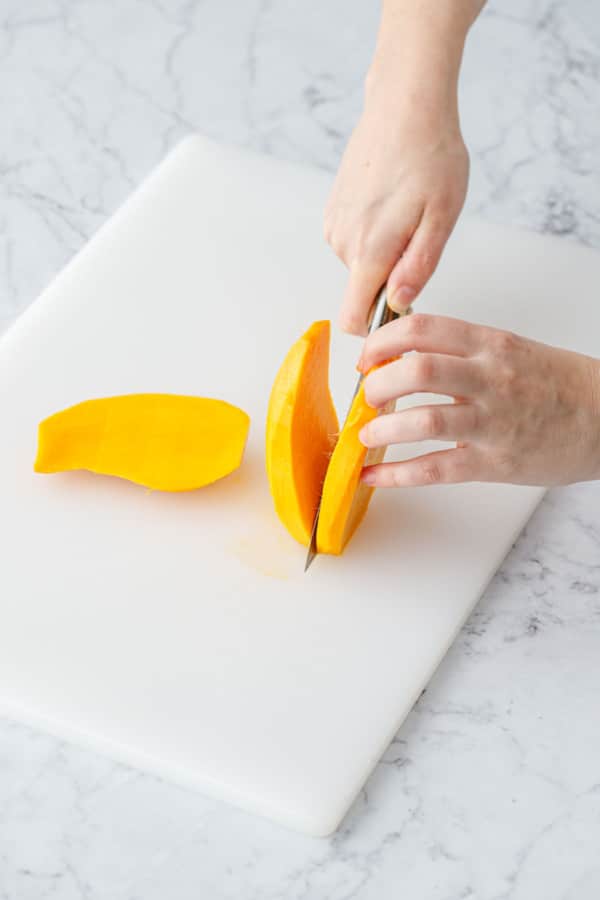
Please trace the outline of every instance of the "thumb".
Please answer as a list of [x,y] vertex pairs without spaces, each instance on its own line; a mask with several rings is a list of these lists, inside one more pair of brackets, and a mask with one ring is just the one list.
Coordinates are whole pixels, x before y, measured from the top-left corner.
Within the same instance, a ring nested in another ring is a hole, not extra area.
[[403,312],[415,299],[424,287],[435,270],[452,229],[451,224],[441,226],[440,223],[424,217],[403,254],[390,273],[387,284],[387,293],[389,306],[397,312]]

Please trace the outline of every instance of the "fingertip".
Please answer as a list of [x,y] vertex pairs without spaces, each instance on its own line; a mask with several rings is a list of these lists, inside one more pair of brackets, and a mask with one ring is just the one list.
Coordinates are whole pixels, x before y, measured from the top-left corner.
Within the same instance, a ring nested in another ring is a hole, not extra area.
[[431,215],[425,215],[410,241],[405,251],[390,274],[388,281],[388,289],[392,299],[390,305],[399,312],[406,309],[426,285],[436,268],[451,230],[451,222],[442,222]]
[[369,447],[368,430],[367,426],[365,426],[359,431],[358,437],[361,443],[367,448]]
[[343,310],[338,320],[340,329],[345,333],[356,336],[364,336],[366,333],[366,328],[365,324],[358,316]]
[[406,311],[417,297],[418,291],[413,287],[409,285],[403,285],[390,291],[388,297],[388,304],[392,310],[398,313],[402,313]]
[[376,471],[372,468],[368,467],[362,470],[361,477],[361,481],[366,484],[371,486],[375,486],[377,482],[377,478]]
[[378,346],[381,340],[381,333],[386,326],[383,326],[383,328],[371,333],[366,337],[359,362],[361,366],[361,370],[366,377],[373,369],[377,365],[378,359]]
[[365,390],[364,397],[366,404],[371,408],[377,410],[381,408],[384,404],[374,399],[369,397],[367,389]]
[[340,325],[345,332],[360,336],[366,336],[368,332],[368,317],[373,299],[388,274],[379,263],[375,266],[372,262],[356,259],[350,265],[349,277],[341,308]]

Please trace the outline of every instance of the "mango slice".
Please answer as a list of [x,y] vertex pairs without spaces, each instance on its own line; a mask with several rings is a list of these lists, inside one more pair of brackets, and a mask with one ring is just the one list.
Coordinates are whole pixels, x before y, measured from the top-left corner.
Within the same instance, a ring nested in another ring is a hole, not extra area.
[[241,409],[217,399],[165,394],[133,394],[85,401],[55,414],[40,423],[38,438],[38,451],[34,466],[35,472],[50,473],[82,469],[96,473],[115,476],[161,491],[186,491],[202,487],[228,475],[240,466],[249,428],[249,417]]
[[315,322],[292,347],[279,371],[272,390],[267,419],[267,472],[276,510],[287,530],[302,544],[309,544],[317,503],[321,500],[317,537],[317,552],[340,555],[365,515],[374,489],[359,481],[363,466],[382,462],[386,448],[366,449],[358,436],[363,426],[381,413],[393,411],[395,403],[390,403],[381,411],[367,406],[362,385],[358,391],[340,435],[336,438],[339,427],[328,384],[330,326],[328,321]]
[[[364,465],[373,465],[383,460],[386,448],[373,448],[368,450],[360,441],[358,436],[363,426],[376,417],[380,411],[367,405],[364,395],[364,388],[362,384],[355,398],[332,455],[324,483],[317,532],[317,548],[320,553],[339,555],[353,535],[367,511],[374,489],[359,480]],[[393,403],[384,410],[391,411]]]
[[308,544],[315,513],[331,452],[335,443],[339,427],[328,384],[330,324],[327,320],[314,323],[290,349],[277,375],[272,388],[268,410],[266,436],[266,466],[271,491],[278,516],[291,535],[302,544]]

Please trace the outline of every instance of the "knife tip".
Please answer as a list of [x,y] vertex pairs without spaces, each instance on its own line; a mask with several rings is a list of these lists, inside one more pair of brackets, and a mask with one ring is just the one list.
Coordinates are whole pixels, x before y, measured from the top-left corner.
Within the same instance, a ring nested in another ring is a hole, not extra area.
[[306,559],[304,570],[305,574],[306,573],[314,560],[317,554],[310,550]]

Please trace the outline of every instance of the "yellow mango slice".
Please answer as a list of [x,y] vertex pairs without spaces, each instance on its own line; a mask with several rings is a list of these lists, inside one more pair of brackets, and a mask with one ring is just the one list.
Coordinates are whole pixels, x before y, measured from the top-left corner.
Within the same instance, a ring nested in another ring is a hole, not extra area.
[[34,466],[35,472],[50,473],[82,469],[96,473],[115,476],[161,491],[184,491],[196,489],[220,479],[237,469],[241,463],[249,427],[249,417],[241,409],[217,399],[165,394],[133,394],[85,401],[48,417],[39,425],[38,451]]
[[308,544],[314,517],[331,451],[335,443],[339,427],[328,384],[330,324],[327,320],[314,323],[290,349],[277,375],[272,388],[268,410],[266,434],[266,464],[270,487],[277,514],[291,535],[302,544]]
[[303,545],[309,543],[316,507],[321,497],[317,539],[317,552],[340,555],[365,515],[374,489],[359,481],[363,466],[382,462],[386,448],[366,449],[358,437],[362,427],[379,414],[392,411],[394,402],[382,410],[375,410],[366,403],[361,385],[340,435],[336,438],[339,427],[329,388],[328,378],[330,329],[328,321],[314,323],[291,348],[279,371],[272,389],[267,420],[266,449],[268,477],[276,511],[289,532]]
[[359,480],[364,466],[377,464],[383,460],[386,448],[367,449],[360,441],[358,436],[363,426],[383,411],[390,412],[394,404],[381,411],[367,405],[364,395],[364,388],[361,384],[334,449],[324,481],[317,533],[317,552],[337,555],[341,553],[361,522],[368,508],[374,489]]

